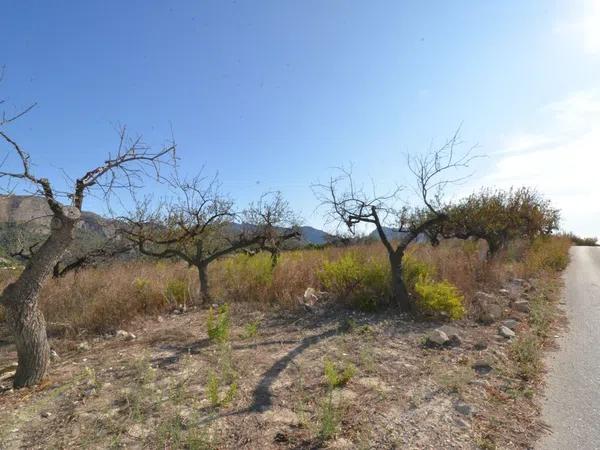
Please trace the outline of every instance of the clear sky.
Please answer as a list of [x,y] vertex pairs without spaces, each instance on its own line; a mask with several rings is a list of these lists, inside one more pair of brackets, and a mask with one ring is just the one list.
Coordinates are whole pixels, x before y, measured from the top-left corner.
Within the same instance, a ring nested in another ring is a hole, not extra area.
[[[3,1],[0,19],[0,64],[6,67],[0,93],[10,107],[37,102],[38,107],[6,130],[31,153],[38,175],[60,176],[59,168],[74,176],[83,172],[116,148],[118,123],[144,135],[147,142],[159,147],[174,132],[184,172],[219,171],[225,190],[244,204],[266,190],[280,189],[310,225],[322,226],[310,184],[329,175],[331,167],[353,162],[358,177],[375,179],[380,186],[409,183],[404,153],[421,151],[451,135],[461,122],[463,141],[489,156],[477,164],[475,175],[452,195],[458,196],[482,185],[529,185],[539,188],[563,210],[563,228],[583,234],[600,234],[600,1],[573,0],[537,1],[510,0],[496,1],[254,1]],[[92,201],[86,207],[98,209]]]

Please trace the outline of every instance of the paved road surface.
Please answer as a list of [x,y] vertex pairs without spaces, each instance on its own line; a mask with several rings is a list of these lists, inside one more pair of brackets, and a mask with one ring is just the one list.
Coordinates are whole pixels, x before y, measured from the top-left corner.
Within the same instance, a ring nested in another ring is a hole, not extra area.
[[548,362],[550,370],[542,419],[552,427],[552,434],[544,437],[539,443],[538,448],[555,450],[600,449],[600,247],[572,247],[571,252],[571,262],[565,274],[565,287],[564,298],[570,330],[559,340],[560,351],[550,354]]

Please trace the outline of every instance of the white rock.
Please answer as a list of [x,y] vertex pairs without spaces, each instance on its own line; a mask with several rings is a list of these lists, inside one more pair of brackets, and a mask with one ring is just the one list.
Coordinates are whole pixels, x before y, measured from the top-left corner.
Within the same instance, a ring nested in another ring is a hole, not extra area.
[[515,332],[514,332],[509,328],[503,325],[499,327],[499,334],[504,337],[507,338],[511,338],[516,336]]
[[513,319],[505,319],[507,320],[501,321],[502,325],[510,329],[511,330],[515,330],[515,329],[519,324],[519,322],[517,320]]
[[446,333],[439,329],[435,329],[427,335],[427,342],[441,346],[449,342],[450,339]]

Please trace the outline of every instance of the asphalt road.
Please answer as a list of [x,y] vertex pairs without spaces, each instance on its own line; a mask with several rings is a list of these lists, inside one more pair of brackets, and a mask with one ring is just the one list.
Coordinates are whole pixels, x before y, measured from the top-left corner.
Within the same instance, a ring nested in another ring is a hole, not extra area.
[[560,350],[550,354],[548,361],[549,369],[548,382],[543,410],[543,419],[551,428],[551,433],[541,440],[536,448],[557,450],[600,449],[600,247],[572,247],[571,252],[571,262],[565,273],[564,301],[569,322],[568,330],[559,340]]

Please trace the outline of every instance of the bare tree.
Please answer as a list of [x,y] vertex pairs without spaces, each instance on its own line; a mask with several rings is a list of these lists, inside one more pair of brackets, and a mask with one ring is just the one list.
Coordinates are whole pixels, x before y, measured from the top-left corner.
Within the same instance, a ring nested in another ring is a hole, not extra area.
[[[287,216],[287,204],[278,195],[269,201],[264,197],[241,214],[235,211],[233,201],[221,193],[220,184],[216,177],[208,179],[199,175],[189,180],[181,180],[177,176],[170,182],[176,193],[173,199],[161,202],[155,207],[151,207],[151,201],[147,200],[139,204],[135,213],[125,219],[128,225],[121,230],[125,236],[132,241],[142,254],[158,258],[178,258],[197,268],[199,277],[201,298],[204,303],[210,299],[208,273],[209,264],[221,257],[248,248],[275,249],[283,239],[290,239],[285,233],[278,234],[275,229]],[[241,220],[241,224],[235,223],[236,219]]]
[[[76,272],[86,267],[97,265],[111,260],[119,256],[132,251],[133,247],[129,241],[124,242],[120,242],[117,235],[104,241],[101,245],[86,251],[75,252],[71,249],[67,249],[61,259],[53,266],[52,275],[53,278],[61,278],[71,272]],[[38,241],[26,247],[21,241],[18,250],[10,252],[10,256],[25,261],[30,260],[38,247],[43,241]]]
[[263,194],[257,202],[252,202],[243,214],[244,225],[255,228],[254,233],[262,237],[262,239],[255,247],[255,249],[249,248],[250,252],[263,250],[269,252],[271,256],[271,267],[275,268],[282,250],[286,242],[301,238],[301,233],[298,226],[298,220],[287,201],[283,197],[281,193],[277,191]]
[[[115,154],[111,155],[101,164],[74,180],[72,189],[66,193],[55,191],[49,179],[36,176],[33,172],[29,154],[22,149],[19,144],[1,130],[0,137],[10,147],[3,159],[2,168],[10,165],[9,155],[16,160],[14,170],[0,170],[0,179],[6,180],[7,189],[14,190],[14,182],[23,182],[33,187],[33,194],[43,196],[51,211],[52,217],[49,235],[45,241],[37,247],[17,280],[7,286],[0,296],[0,303],[5,307],[8,325],[14,336],[18,355],[18,366],[14,381],[15,388],[37,384],[43,377],[47,369],[49,349],[44,318],[38,306],[39,290],[73,240],[76,226],[80,219],[84,199],[91,191],[98,190],[108,200],[116,189],[134,189],[140,186],[144,177],[151,172],[159,177],[159,167],[174,155],[175,145],[171,144],[157,151],[153,151],[143,143],[141,138],[130,139],[122,128],[119,146]],[[69,204],[61,204],[60,197],[68,198]]]
[[411,311],[412,303],[403,276],[403,258],[407,248],[418,236],[447,219],[446,206],[443,202],[442,195],[449,183],[457,182],[463,178],[451,179],[443,177],[448,171],[468,166],[472,158],[469,152],[459,156],[454,152],[459,143],[458,130],[441,148],[416,157],[408,157],[407,164],[416,181],[416,191],[423,205],[418,209],[407,206],[397,207],[403,188],[399,187],[386,194],[378,194],[367,190],[362,186],[357,186],[351,171],[340,167],[338,176],[330,178],[329,183],[313,185],[313,190],[332,221],[342,224],[354,233],[357,224],[364,223],[374,225],[378,235],[388,254],[392,279],[392,300],[404,311]]

